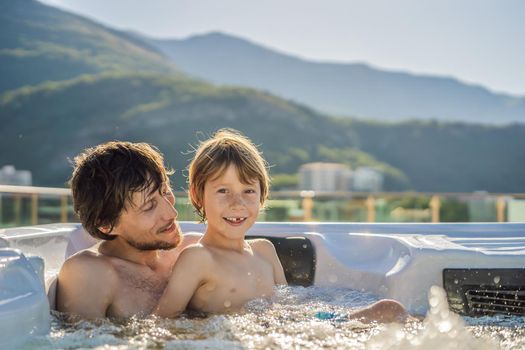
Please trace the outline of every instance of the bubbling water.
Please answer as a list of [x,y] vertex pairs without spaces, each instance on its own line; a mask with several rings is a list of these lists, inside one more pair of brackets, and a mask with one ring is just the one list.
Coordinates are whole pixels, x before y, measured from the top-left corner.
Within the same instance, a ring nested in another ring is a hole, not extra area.
[[499,344],[495,340],[488,337],[482,336],[477,337],[468,330],[463,319],[449,310],[445,290],[434,285],[429,292],[429,301],[430,309],[420,328],[413,332],[406,332],[401,325],[395,324],[386,325],[382,331],[375,335],[367,342],[366,347],[367,350],[385,349],[389,350],[414,349],[431,349],[435,350],[446,349],[466,349],[485,350],[500,349]]
[[133,349],[285,349],[293,348],[310,349],[357,349],[364,350],[387,349],[436,349],[512,349],[525,347],[525,328],[523,319],[516,317],[499,317],[463,318],[449,311],[444,290],[434,286],[429,293],[430,310],[423,321],[413,319],[404,324],[368,325],[344,317],[348,312],[374,302],[376,298],[366,293],[345,289],[310,287],[279,287],[272,299],[259,299],[248,303],[243,312],[207,316],[192,314],[173,320],[151,317],[144,319],[134,318],[123,320],[74,321],[58,313],[53,314],[52,331],[48,336],[36,338],[23,349],[45,349],[82,348],[112,350]]

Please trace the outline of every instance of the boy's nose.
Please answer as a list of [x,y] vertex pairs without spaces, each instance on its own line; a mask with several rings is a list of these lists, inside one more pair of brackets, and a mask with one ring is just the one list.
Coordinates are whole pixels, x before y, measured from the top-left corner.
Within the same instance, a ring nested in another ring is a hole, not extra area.
[[231,201],[231,205],[232,207],[239,206],[245,206],[245,201],[241,194],[235,194],[234,196],[233,194]]

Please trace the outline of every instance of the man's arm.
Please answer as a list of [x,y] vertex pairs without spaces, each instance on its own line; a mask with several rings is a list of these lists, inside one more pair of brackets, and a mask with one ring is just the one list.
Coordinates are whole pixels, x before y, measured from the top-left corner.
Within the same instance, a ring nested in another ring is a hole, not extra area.
[[273,269],[274,281],[275,285],[287,285],[287,283],[284,272],[283,268],[276,252],[275,247],[272,242],[266,239],[257,239],[252,241],[252,247],[256,249],[267,261],[271,263]]
[[404,322],[409,316],[404,306],[395,300],[387,299],[383,299],[360,310],[349,314],[348,317],[351,319],[356,319],[365,323],[376,322],[381,323]]
[[65,261],[61,269],[58,277],[56,305],[58,311],[75,314],[85,318],[97,318],[106,317],[107,310],[112,303],[117,279],[116,273],[108,262],[90,255],[92,253],[83,252]]
[[211,266],[211,257],[204,247],[198,245],[193,245],[183,250],[173,268],[172,274],[167,286],[153,314],[163,317],[177,317],[185,310],[193,295],[200,285],[206,282],[208,272]]

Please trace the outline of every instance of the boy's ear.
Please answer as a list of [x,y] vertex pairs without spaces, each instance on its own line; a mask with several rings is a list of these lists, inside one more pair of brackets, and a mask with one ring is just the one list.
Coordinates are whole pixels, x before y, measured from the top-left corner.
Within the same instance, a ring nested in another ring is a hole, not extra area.
[[191,198],[197,205],[202,206],[201,199],[197,194],[197,193],[196,189],[194,185],[191,185],[189,188],[189,193]]

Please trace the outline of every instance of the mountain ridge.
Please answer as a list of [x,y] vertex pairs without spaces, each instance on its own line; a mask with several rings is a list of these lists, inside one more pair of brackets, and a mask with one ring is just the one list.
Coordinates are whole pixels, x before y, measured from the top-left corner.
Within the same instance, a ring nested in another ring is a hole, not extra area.
[[240,85],[266,90],[278,95],[303,103],[326,113],[342,116],[355,116],[385,120],[430,119],[498,124],[516,122],[525,122],[525,97],[496,92],[477,84],[465,83],[453,77],[425,75],[407,72],[378,69],[366,63],[331,63],[311,61],[265,47],[248,40],[216,32],[181,39],[156,39],[149,37],[142,38],[174,60],[183,71],[218,84]]

